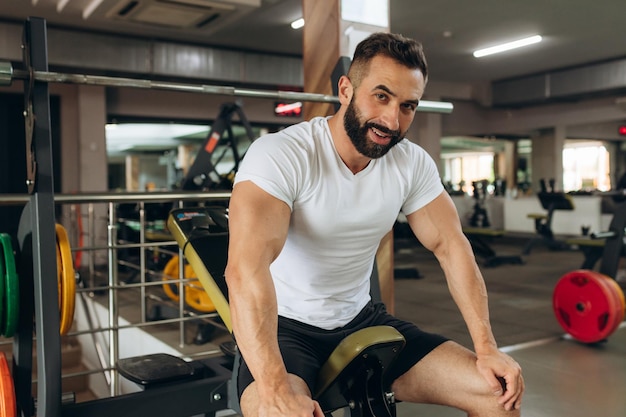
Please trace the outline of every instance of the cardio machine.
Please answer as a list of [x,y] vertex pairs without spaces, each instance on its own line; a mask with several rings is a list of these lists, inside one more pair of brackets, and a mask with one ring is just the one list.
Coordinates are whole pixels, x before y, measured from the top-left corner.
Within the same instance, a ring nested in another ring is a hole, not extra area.
[[552,223],[554,212],[558,210],[567,211],[572,211],[575,207],[571,196],[563,192],[559,192],[555,191],[555,182],[552,178],[549,182],[549,191],[546,186],[545,179],[540,179],[540,186],[541,190],[537,195],[541,205],[547,212],[539,214],[535,213],[528,214],[528,218],[534,219],[535,229],[537,235],[528,242],[523,250],[523,255],[528,255],[536,244],[543,243],[549,248],[553,250],[561,250],[565,249],[569,246],[563,242],[556,239],[552,229]]

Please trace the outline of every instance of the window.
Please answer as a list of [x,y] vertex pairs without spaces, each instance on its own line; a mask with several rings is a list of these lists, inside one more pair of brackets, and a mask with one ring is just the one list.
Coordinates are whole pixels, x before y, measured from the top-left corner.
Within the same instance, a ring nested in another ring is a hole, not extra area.
[[494,181],[494,154],[491,152],[465,152],[460,154],[448,154],[442,155],[443,165],[443,180],[450,183],[455,191],[460,191],[471,195],[473,191],[471,182],[485,180]]
[[565,192],[574,191],[589,191],[594,190],[607,191],[611,188],[610,173],[610,157],[608,151],[602,142],[598,141],[567,140],[563,150],[563,187]]

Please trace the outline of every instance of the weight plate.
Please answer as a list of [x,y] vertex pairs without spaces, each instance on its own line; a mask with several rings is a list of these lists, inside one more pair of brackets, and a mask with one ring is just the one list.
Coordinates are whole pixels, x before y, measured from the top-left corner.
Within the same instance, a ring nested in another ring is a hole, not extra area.
[[8,363],[4,352],[0,352],[0,417],[15,417],[17,413],[16,401],[14,385],[12,377],[10,373]]
[[[191,307],[198,311],[207,313],[217,311],[211,299],[198,280],[193,280],[185,283],[185,302]],[[167,263],[163,271],[163,280],[178,279],[179,273],[179,259],[178,255],[174,255]],[[179,302],[178,284],[163,284],[163,289],[168,297],[175,302]],[[186,263],[184,269],[184,278],[195,278],[197,277],[191,265]]]
[[[166,281],[174,279],[178,279],[179,274],[179,270],[178,266],[179,262],[179,258],[178,255],[174,255],[166,264],[163,271],[163,275],[162,280]],[[178,302],[179,300],[178,290],[178,286],[174,284],[163,284],[163,289],[167,296],[173,301]]]
[[217,311],[213,303],[208,294],[204,289],[198,280],[195,281],[190,281],[188,286],[185,291],[185,301],[193,308],[198,311],[206,313]]
[[56,260],[57,280],[58,298],[58,302],[59,308],[60,308],[62,301],[62,276],[63,272],[62,267],[62,263],[61,252],[58,243],[55,245],[56,251]]
[[558,323],[574,338],[585,343],[594,343],[606,339],[617,327],[619,318],[623,318],[623,310],[617,300],[614,288],[609,282],[611,279],[597,272],[585,270],[577,270],[564,275],[558,282],[553,293],[553,307]]
[[3,335],[2,329],[4,321],[4,317],[6,305],[6,301],[4,296],[5,292],[5,278],[8,272],[7,267],[6,255],[7,250],[6,243],[7,241],[4,233],[0,233],[0,245],[2,246],[0,252],[0,335]]
[[[76,281],[72,255],[68,236],[64,227],[59,224],[55,224],[57,246],[60,256],[60,274],[58,278],[60,281],[60,301],[59,305],[60,311],[60,334],[65,336],[72,326],[74,316],[76,289]],[[59,269],[57,264],[57,271]]]
[[10,235],[2,233],[0,239],[3,251],[4,263],[4,279],[0,279],[1,283],[0,285],[3,289],[0,305],[1,309],[0,320],[0,333],[7,337],[12,337],[17,329],[19,310],[19,284],[15,264],[15,260]]
[[626,302],[623,291],[617,282],[613,279],[606,277],[607,279],[603,280],[603,281],[607,287],[608,285],[610,293],[613,295],[616,305],[616,313],[614,319],[614,327],[613,331],[617,330],[617,329],[626,316]]

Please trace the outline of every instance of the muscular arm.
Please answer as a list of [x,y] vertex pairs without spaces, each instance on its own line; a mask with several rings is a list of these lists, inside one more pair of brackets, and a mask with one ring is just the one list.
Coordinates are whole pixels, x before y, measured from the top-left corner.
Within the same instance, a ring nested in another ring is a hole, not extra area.
[[229,259],[225,274],[229,290],[232,325],[238,346],[255,380],[247,391],[240,404],[246,416],[272,417],[277,415],[302,416],[323,416],[317,402],[312,401],[305,385],[287,373],[278,345],[277,334],[278,321],[276,295],[269,268],[281,251],[286,239],[291,212],[286,204],[270,195],[250,181],[243,181],[234,187],[229,206]]
[[[444,192],[433,201],[419,210],[406,216],[411,228],[424,246],[435,254],[444,272],[452,297],[459,308],[466,323],[474,344],[479,372],[485,377],[496,395],[500,395],[499,401],[508,409],[520,406],[521,396],[524,388],[519,365],[512,359],[498,350],[490,325],[487,295],[485,284],[475,260],[471,246],[463,233],[456,209],[447,193]],[[502,393],[498,377],[504,378],[506,385],[506,391]]]
[[258,384],[260,390],[266,390],[272,396],[277,384],[283,383],[287,376],[279,350],[277,340],[277,304],[274,286],[271,277],[269,267],[271,263],[280,253],[286,238],[290,215],[290,209],[285,203],[271,196],[248,180],[237,184],[234,188],[229,207],[229,220],[230,240],[228,256],[229,259],[225,274],[229,290],[230,304],[233,327],[238,346]]
[[448,195],[444,192],[423,208],[407,216],[411,228],[425,247],[433,252],[437,258],[443,270],[452,296],[459,308],[466,322],[477,353],[487,352],[497,348],[490,326],[487,297],[484,281],[476,263],[470,244],[463,233],[456,209]]

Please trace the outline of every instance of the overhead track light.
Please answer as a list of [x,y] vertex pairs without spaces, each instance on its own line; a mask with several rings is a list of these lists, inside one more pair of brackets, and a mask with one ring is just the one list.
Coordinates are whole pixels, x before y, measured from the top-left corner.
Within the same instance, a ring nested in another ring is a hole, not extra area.
[[303,27],[305,23],[304,19],[303,18],[299,18],[291,23],[291,27],[294,29],[299,29]]
[[473,53],[474,57],[478,58],[494,54],[503,52],[522,47],[541,42],[542,38],[540,35],[535,35],[533,36],[506,43],[482,49],[477,50]]

